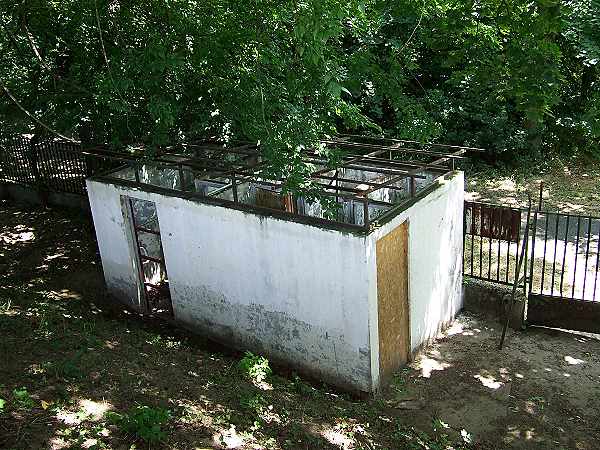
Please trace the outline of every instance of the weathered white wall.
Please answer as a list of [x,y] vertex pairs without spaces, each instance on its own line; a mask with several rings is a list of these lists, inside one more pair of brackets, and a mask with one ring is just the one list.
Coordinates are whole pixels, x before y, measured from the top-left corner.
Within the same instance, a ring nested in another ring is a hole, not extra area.
[[116,186],[88,180],[86,182],[91,209],[106,283],[109,290],[116,298],[141,312],[143,299],[139,282],[139,271],[137,258],[131,256],[135,254],[131,228],[128,222],[130,219],[126,209],[122,205],[119,191]]
[[156,202],[175,319],[200,329],[213,337],[290,363],[329,381],[365,391],[371,391],[368,316],[368,290],[365,245],[365,237],[193,201],[93,182],[88,182],[89,191],[107,284],[111,290],[135,303],[136,269],[131,263],[125,223],[120,209],[119,196],[124,195]]
[[289,363],[328,381],[365,391],[372,391],[378,387],[378,361],[376,241],[403,222],[409,219],[409,282],[411,345],[413,350],[434,336],[440,327],[451,320],[461,307],[461,274],[463,199],[463,175],[456,174],[431,193],[366,237],[170,196],[134,190],[125,187],[88,181],[88,189],[107,285],[112,292],[124,301],[139,307],[138,275],[127,217],[123,213],[120,196],[128,196],[156,202],[175,318],[205,332],[215,338]]
[[[420,346],[436,336],[440,329],[451,321],[462,307],[462,246],[464,191],[464,175],[460,171],[447,178],[439,180],[440,186],[432,192],[398,215],[368,236],[367,245],[370,291],[370,312],[373,323],[377,323],[377,294],[376,241],[390,232],[402,223],[408,220],[409,246],[408,255],[411,350],[416,350]],[[372,358],[378,355],[378,336],[376,327],[371,327]],[[373,358],[372,365],[374,374],[378,373],[378,360]]]

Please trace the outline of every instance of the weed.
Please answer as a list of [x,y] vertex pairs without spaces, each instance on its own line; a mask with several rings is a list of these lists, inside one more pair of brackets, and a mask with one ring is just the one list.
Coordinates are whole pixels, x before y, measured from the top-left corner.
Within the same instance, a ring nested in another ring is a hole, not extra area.
[[263,396],[259,393],[253,393],[251,394],[242,394],[240,400],[240,404],[242,408],[258,413],[265,407],[267,406],[267,402]]
[[105,418],[125,433],[132,434],[141,439],[149,443],[154,443],[159,442],[165,439],[167,435],[162,428],[171,418],[171,412],[162,408],[153,408],[146,406],[138,406],[125,413],[121,414],[110,412],[105,413]]
[[33,408],[34,404],[33,400],[25,387],[21,387],[23,388],[13,390],[13,394],[15,401],[16,405],[20,408],[25,409],[29,409]]
[[250,352],[246,352],[244,357],[240,361],[238,366],[241,372],[251,380],[259,383],[267,379],[272,373],[272,371],[269,365],[269,361],[265,358],[254,354]]
[[296,374],[294,374],[293,379],[291,386],[294,391],[303,396],[315,396],[317,392],[313,387],[306,383]]
[[398,393],[404,393],[406,389],[406,385],[407,381],[406,378],[410,369],[405,368],[399,373],[394,374],[392,381],[392,386],[394,390]]

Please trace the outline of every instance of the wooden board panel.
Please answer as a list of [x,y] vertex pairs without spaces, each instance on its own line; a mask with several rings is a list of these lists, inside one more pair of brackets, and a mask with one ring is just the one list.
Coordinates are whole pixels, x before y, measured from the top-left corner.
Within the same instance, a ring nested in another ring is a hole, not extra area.
[[399,368],[408,362],[410,355],[409,302],[408,291],[408,223],[406,222],[376,242],[378,308],[379,349],[380,376],[382,383],[386,382]]

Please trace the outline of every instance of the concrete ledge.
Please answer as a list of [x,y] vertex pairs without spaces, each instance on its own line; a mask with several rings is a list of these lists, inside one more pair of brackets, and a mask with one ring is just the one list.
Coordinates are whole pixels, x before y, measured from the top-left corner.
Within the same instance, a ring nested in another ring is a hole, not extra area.
[[46,205],[80,209],[89,212],[90,208],[87,195],[81,195],[69,193],[41,191],[34,187],[13,183],[0,182],[0,198],[5,199],[9,199],[14,201],[36,205]]
[[[505,318],[504,311],[504,303],[510,302],[512,286],[496,284],[479,280],[467,279],[465,277],[463,285],[463,309],[467,311],[481,315],[487,319],[491,320],[504,322]],[[515,306],[509,311],[510,317],[509,326],[514,329],[519,330],[524,327],[524,312],[527,301],[521,289],[517,291]]]
[[600,302],[595,302],[576,300],[567,300],[542,296],[533,296],[529,299],[527,321],[529,324],[594,333],[600,333]]

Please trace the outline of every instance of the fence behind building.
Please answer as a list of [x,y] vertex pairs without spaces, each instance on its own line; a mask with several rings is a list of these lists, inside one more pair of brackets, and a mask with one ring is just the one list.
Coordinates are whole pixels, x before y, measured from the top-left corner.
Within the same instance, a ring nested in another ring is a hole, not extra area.
[[100,149],[84,150],[80,144],[50,139],[36,141],[23,136],[12,136],[0,140],[0,181],[18,183],[54,192],[62,192],[82,195],[86,194],[85,178],[101,171],[109,170],[121,164],[117,154]]

